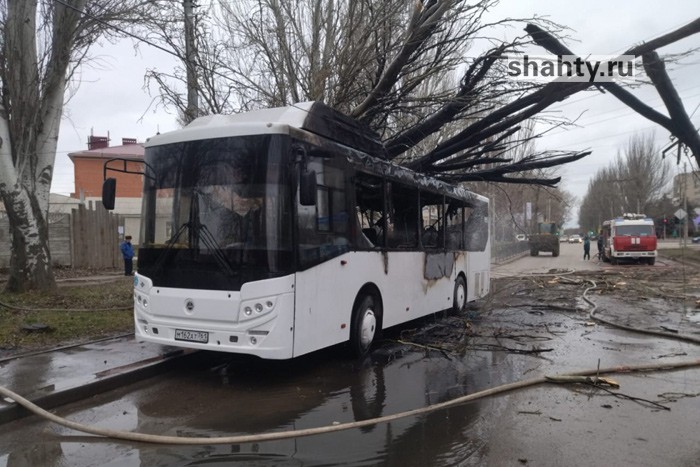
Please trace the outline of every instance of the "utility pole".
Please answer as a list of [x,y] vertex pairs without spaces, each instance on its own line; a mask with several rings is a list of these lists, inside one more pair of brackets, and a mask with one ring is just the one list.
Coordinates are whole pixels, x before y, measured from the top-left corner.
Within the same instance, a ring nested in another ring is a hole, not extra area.
[[194,4],[194,0],[183,0],[185,33],[185,46],[187,81],[187,107],[185,113],[185,122],[188,123],[195,119],[199,113],[198,107],[197,78],[195,64],[195,56],[194,15],[193,10]]
[[687,165],[688,164],[684,163],[684,184],[683,182],[684,187],[683,194],[684,206],[684,210],[686,213],[684,220],[684,233],[683,231],[684,242],[683,246],[687,248],[688,226],[688,221],[690,216],[688,212],[687,203],[687,184],[688,180],[687,171]]

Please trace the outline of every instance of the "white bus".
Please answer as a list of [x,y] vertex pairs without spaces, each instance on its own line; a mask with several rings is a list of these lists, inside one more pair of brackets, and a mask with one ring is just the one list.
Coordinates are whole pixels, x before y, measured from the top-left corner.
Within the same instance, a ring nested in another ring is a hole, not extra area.
[[[383,148],[374,134],[352,120],[317,102],[232,115],[200,117],[183,129],[153,137],[146,143],[142,223],[134,287],[136,339],[169,345],[255,355],[266,359],[289,359],[347,341],[356,355],[366,354],[382,329],[446,309],[462,310],[466,303],[489,294],[490,274],[488,200],[483,196],[414,172],[382,159]],[[115,179],[107,179],[102,195],[108,209],[114,198]]]

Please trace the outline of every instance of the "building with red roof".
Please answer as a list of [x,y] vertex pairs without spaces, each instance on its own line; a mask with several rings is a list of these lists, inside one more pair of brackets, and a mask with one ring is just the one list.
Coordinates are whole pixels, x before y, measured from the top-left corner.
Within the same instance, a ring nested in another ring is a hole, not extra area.
[[[125,164],[128,170],[134,172],[143,172],[144,146],[135,139],[129,138],[122,138],[121,145],[109,147],[110,138],[90,135],[88,139],[88,149],[67,154],[74,166],[75,192],[70,196],[85,201],[101,203],[102,187],[104,176],[104,164],[111,159],[119,158],[127,161],[112,161],[108,167],[123,169]],[[106,176],[117,179],[117,186],[114,212],[121,215],[124,219],[124,235],[132,235],[134,244],[138,244],[139,236],[143,175],[109,171]]]

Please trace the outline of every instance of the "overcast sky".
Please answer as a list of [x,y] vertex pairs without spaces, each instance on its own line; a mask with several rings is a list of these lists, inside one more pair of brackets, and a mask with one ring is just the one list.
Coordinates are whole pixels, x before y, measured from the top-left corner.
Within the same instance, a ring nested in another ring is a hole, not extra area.
[[[52,192],[69,194],[74,190],[72,162],[66,157],[69,152],[86,149],[88,135],[106,136],[108,131],[114,145],[120,144],[121,138],[137,138],[141,143],[157,132],[169,131],[177,128],[175,115],[153,107],[152,97],[144,87],[145,69],[156,67],[163,71],[172,70],[174,58],[143,43],[137,53],[129,40],[116,45],[106,44],[92,53],[100,58],[99,67],[83,68],[80,88],[66,106],[59,139],[55,173]],[[540,15],[571,28],[569,48],[580,55],[602,55],[620,53],[632,45],[651,39],[677,28],[700,16],[700,2],[693,0],[636,1],[632,0],[589,0],[583,2],[520,0],[504,0],[490,14],[492,18],[516,18]],[[653,132],[661,148],[669,142],[667,131],[640,116],[610,95],[594,91],[586,91],[575,95],[551,109],[571,118],[581,115],[578,128],[554,131],[537,142],[537,149],[592,150],[593,154],[577,162],[561,168],[562,186],[580,199],[585,195],[589,179],[599,168],[608,164],[635,133]],[[676,87],[695,126],[700,126],[700,51],[668,72]],[[665,113],[660,99],[653,88],[646,87],[633,92],[647,104]],[[700,47],[700,35],[696,35],[659,51],[664,54]],[[499,32],[505,38],[523,34],[522,27]],[[696,169],[694,162],[687,170]],[[530,52],[543,54],[541,49]]]

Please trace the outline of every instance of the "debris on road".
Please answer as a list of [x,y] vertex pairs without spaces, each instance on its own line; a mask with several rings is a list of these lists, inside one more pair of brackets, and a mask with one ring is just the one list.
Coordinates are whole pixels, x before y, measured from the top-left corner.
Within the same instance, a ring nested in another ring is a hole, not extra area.
[[579,376],[556,375],[554,376],[544,376],[548,382],[564,384],[570,384],[579,383],[597,386],[608,386],[614,388],[618,388],[621,386],[617,382],[611,379],[599,377]]

